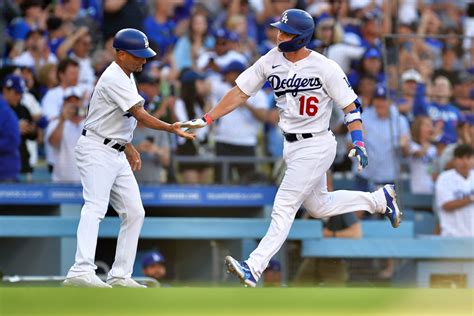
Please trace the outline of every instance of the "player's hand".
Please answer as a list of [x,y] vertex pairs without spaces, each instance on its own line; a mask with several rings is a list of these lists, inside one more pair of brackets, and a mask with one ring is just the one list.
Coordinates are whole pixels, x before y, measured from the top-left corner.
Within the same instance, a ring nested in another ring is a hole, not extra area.
[[124,152],[129,163],[132,169],[132,171],[136,171],[141,169],[141,160],[139,152],[134,148],[132,144],[130,144],[130,143],[126,145]]
[[358,170],[359,172],[368,165],[368,157],[367,152],[365,146],[363,142],[358,141],[352,145],[354,146],[350,151],[348,155],[350,158],[355,157],[358,159]]
[[190,140],[194,140],[195,138],[195,134],[193,133],[189,133],[188,130],[184,131],[180,128],[182,128],[181,122],[177,122],[172,124],[172,129],[174,133],[181,137],[183,137]]
[[198,128],[202,128],[208,125],[204,118],[198,118],[200,119],[195,119],[181,122],[177,122],[179,123],[181,128],[194,129]]

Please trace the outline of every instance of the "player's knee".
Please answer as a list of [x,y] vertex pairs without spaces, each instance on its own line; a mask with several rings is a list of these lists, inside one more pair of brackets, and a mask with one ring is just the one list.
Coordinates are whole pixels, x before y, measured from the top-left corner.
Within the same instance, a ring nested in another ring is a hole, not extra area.
[[102,220],[107,212],[108,205],[107,203],[95,202],[85,202],[85,203],[82,209],[81,214],[82,217],[87,217],[96,218],[100,220]]
[[145,217],[145,212],[143,207],[138,207],[132,211],[129,212],[129,214],[127,214],[127,218],[131,221],[136,222],[143,222]]

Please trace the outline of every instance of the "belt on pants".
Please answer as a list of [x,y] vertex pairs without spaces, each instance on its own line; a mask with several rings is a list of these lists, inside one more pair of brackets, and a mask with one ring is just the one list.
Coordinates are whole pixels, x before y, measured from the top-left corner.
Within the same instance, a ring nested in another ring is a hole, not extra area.
[[283,133],[284,138],[289,142],[294,142],[299,140],[306,139],[322,135],[330,131],[330,127],[326,130],[321,132],[315,133],[304,133],[300,134],[290,133]]
[[[125,145],[122,145],[118,143],[116,143],[111,146],[110,147],[120,152],[123,152],[125,149]],[[100,138],[101,140],[103,139],[99,136],[85,129],[82,130],[82,135],[84,136],[88,135],[89,136],[95,136],[96,138]],[[103,140],[103,144],[106,145],[113,141],[112,140],[108,138],[104,138]]]

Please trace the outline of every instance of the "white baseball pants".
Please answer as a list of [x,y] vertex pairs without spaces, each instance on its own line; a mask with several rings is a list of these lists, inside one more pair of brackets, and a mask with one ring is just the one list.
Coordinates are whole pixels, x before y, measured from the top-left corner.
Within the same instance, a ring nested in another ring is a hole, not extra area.
[[67,277],[74,277],[93,272],[97,268],[94,263],[99,227],[100,222],[105,216],[110,199],[110,203],[118,213],[121,220],[115,258],[112,268],[109,272],[108,278],[128,278],[132,275],[140,231],[143,224],[145,214],[139,191],[139,187],[124,153],[114,149],[86,136],[81,136],[75,148],[77,165],[80,172],[85,203],[82,209],[77,232],[77,246],[75,262],[69,271]]
[[371,213],[384,211],[386,207],[386,202],[382,191],[371,193],[366,192],[341,190],[332,192],[327,191],[326,173],[333,162],[336,154],[336,141],[332,131],[322,135],[290,143],[285,141],[283,155],[287,168],[284,177],[275,197],[270,225],[266,234],[257,247],[250,255],[247,263],[255,277],[259,278],[271,259],[280,249],[287,237],[297,212],[302,204],[312,217],[319,218],[333,216],[350,212],[364,210]]

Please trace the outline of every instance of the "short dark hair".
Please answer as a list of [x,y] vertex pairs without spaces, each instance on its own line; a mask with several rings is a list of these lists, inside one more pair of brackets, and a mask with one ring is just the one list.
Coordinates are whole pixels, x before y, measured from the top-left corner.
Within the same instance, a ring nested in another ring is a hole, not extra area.
[[473,148],[469,145],[465,144],[460,144],[462,145],[457,146],[454,151],[454,157],[457,158],[472,157],[474,154],[474,152]]
[[59,75],[60,74],[65,73],[65,72],[69,66],[72,66],[79,67],[79,63],[76,61],[70,58],[65,58],[59,61],[61,62],[58,63],[57,72],[57,77],[58,81],[60,80]]

